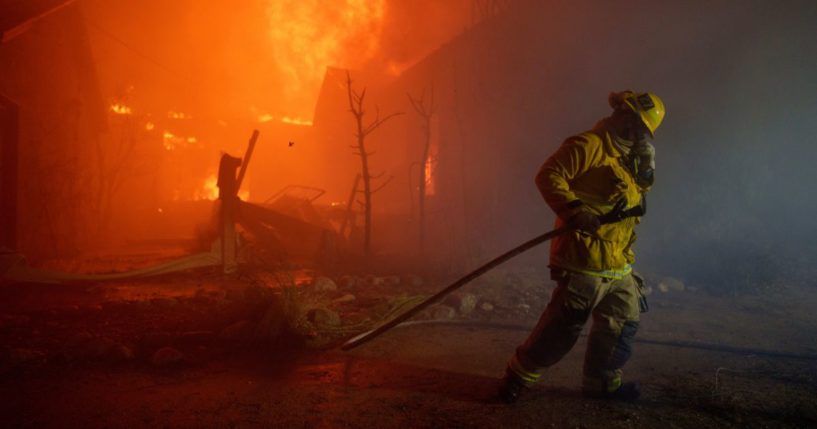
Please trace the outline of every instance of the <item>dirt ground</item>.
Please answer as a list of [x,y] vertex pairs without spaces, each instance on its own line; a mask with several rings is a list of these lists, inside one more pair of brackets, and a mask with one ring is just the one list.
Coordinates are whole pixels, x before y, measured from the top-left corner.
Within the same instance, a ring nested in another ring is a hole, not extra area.
[[[491,279],[468,287],[481,298],[473,314],[448,315],[435,322],[403,327],[348,353],[315,340],[320,334],[308,331],[304,338],[282,329],[274,337],[261,335],[258,327],[269,315],[266,292],[276,288],[242,277],[224,280],[213,274],[191,273],[149,280],[89,285],[56,286],[10,285],[0,290],[0,337],[4,353],[0,368],[0,407],[5,427],[47,428],[56,427],[240,427],[323,428],[593,427],[632,428],[655,427],[817,427],[817,316],[813,312],[817,291],[813,288],[783,288],[773,296],[718,297],[690,290],[652,293],[650,313],[644,313],[634,356],[626,368],[626,378],[642,382],[643,398],[633,404],[583,399],[578,392],[585,338],[514,406],[495,401],[496,386],[508,357],[527,334],[522,328],[532,326],[547,300],[548,288],[540,278],[510,288]],[[335,329],[377,311],[389,297],[413,288],[426,293],[440,286],[434,283],[395,286],[371,281],[357,286],[338,280],[337,288],[310,295],[325,300],[329,315],[338,314]],[[688,347],[703,343],[797,354],[787,357]],[[489,315],[485,305],[493,287],[509,295],[529,297],[509,312],[507,303],[492,298]],[[256,330],[244,329],[250,323],[256,323]]]

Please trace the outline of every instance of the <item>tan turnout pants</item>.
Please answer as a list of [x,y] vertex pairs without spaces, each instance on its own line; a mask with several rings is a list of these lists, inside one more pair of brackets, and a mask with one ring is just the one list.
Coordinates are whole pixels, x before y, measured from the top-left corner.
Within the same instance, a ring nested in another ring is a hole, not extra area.
[[562,359],[575,344],[588,318],[592,315],[593,322],[588,341],[584,364],[583,390],[592,392],[616,390],[621,384],[622,368],[632,354],[632,340],[638,328],[643,282],[631,273],[620,280],[610,279],[570,272],[555,270],[554,277],[558,283],[549,303],[527,340],[518,347],[507,368],[529,385],[537,382],[545,369]]

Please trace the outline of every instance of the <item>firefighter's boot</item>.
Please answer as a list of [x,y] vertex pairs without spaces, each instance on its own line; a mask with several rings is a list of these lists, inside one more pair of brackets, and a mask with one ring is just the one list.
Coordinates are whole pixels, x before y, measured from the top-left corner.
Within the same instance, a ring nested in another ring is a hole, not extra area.
[[498,398],[502,401],[509,404],[516,402],[523,393],[525,391],[529,389],[528,385],[517,375],[512,370],[506,370],[506,374],[501,380],[498,391]]

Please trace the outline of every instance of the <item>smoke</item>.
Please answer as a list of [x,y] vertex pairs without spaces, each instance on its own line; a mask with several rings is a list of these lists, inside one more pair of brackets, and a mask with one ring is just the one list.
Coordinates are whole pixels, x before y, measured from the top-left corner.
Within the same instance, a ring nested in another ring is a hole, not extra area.
[[[813,37],[813,23],[817,21],[817,4],[795,0],[780,8],[763,1],[733,1],[716,3],[627,1],[621,4],[590,2],[519,2],[510,12],[479,27],[437,54],[427,64],[438,81],[455,69],[448,82],[457,94],[463,132],[452,131],[448,138],[467,142],[468,169],[454,173],[441,172],[450,189],[466,177],[467,189],[477,190],[467,196],[472,233],[465,232],[469,246],[483,246],[496,253],[545,228],[552,215],[537,193],[531,179],[541,163],[568,136],[585,131],[608,112],[606,93],[627,88],[658,93],[667,104],[667,118],[656,134],[657,179],[649,198],[649,213],[638,228],[637,267],[652,274],[679,277],[694,286],[725,292],[756,292],[789,283],[814,284],[817,234],[813,218],[817,208],[813,187],[817,180],[815,141],[817,101],[817,38]],[[415,81],[427,82],[431,75],[416,74]]]

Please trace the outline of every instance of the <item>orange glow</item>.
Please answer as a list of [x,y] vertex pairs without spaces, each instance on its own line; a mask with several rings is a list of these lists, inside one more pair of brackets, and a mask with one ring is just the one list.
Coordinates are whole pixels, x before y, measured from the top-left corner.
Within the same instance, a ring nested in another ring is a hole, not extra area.
[[194,136],[186,137],[178,136],[167,130],[164,130],[163,135],[163,144],[166,150],[173,150],[177,149],[186,145],[198,143],[198,139]]
[[172,133],[166,130],[163,133],[163,144],[166,150],[174,150],[180,145],[184,143],[184,138],[176,136]]
[[294,118],[286,117],[286,116],[280,119],[284,123],[295,125],[306,126],[311,126],[313,125],[312,121],[307,120],[303,120],[299,118]]
[[392,76],[397,77],[407,68],[408,64],[400,64],[391,60],[386,67],[386,73]]
[[193,198],[195,200],[200,200],[204,199],[211,200],[216,200],[218,197],[217,176],[214,174],[210,174],[204,181],[201,189],[197,191]]
[[425,194],[428,196],[435,194],[435,183],[434,176],[435,168],[434,161],[430,155],[426,160],[424,168],[425,168],[425,175],[426,179],[425,190]]
[[269,0],[267,4],[267,15],[270,21],[269,34],[273,48],[272,57],[282,72],[286,90],[289,96],[317,93],[327,66],[350,68],[359,67],[374,57],[379,48],[379,38],[383,28],[385,11],[385,0],[340,0],[332,2],[317,0]]
[[[204,180],[202,186],[193,196],[193,200],[209,200],[213,201],[218,199],[219,191],[217,184],[218,180],[216,174],[212,173]],[[238,192],[238,196],[241,200],[246,201],[250,198],[250,191],[245,189]]]
[[125,105],[121,103],[115,103],[111,105],[110,109],[113,113],[123,115],[131,115],[132,113],[132,109],[128,106]]
[[155,128],[155,124],[152,122],[147,122],[145,125],[145,130],[150,131],[151,131]]
[[173,119],[192,119],[192,115],[186,114],[182,112],[173,111],[169,111],[167,115],[168,118]]
[[[311,120],[302,119],[298,117],[293,117],[286,116],[279,118],[280,122],[293,125],[306,126],[312,126],[313,124]],[[256,108],[249,109],[257,115],[257,121],[260,123],[266,123],[278,119],[271,114],[267,113],[258,113]]]

